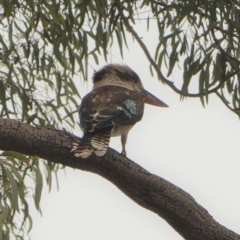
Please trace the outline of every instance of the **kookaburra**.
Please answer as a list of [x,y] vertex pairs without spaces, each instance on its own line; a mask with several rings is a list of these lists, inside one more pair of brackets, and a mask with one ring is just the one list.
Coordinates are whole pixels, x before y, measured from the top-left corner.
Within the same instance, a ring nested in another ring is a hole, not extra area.
[[165,103],[160,100],[144,89],[139,77],[132,69],[127,66],[116,64],[109,64],[93,74],[93,90],[85,96],[82,100],[79,111],[80,125],[84,133],[81,144],[75,148],[73,152],[76,157],[88,158],[93,152],[98,156],[103,156],[106,152],[109,145],[110,137],[115,136],[121,136],[122,150],[122,154],[126,157],[126,142],[129,131],[136,123],[142,119],[144,108],[144,103],[150,104],[160,107],[168,107]]

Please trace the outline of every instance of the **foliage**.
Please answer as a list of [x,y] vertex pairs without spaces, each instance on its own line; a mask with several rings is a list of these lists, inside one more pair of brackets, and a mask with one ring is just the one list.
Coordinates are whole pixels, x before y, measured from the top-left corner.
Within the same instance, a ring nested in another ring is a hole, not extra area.
[[[229,109],[240,116],[240,70],[239,66],[240,46],[239,42],[240,24],[240,5],[237,0],[210,0],[174,1],[166,0],[158,1],[144,0],[140,1],[100,0],[51,0],[1,0],[0,5],[0,103],[0,117],[15,118],[33,125],[49,125],[56,128],[65,128],[69,130],[76,128],[76,114],[80,96],[78,92],[81,81],[88,80],[88,67],[90,62],[97,64],[102,55],[107,63],[110,56],[110,50],[113,44],[117,42],[122,58],[127,44],[128,35],[132,35],[140,46],[149,61],[151,74],[154,69],[159,79],[183,97],[199,97],[203,105],[207,103],[209,94],[216,94]],[[26,197],[28,191],[24,179],[27,174],[36,180],[35,190],[39,193],[34,195],[37,209],[39,205],[41,188],[41,171],[32,158],[18,155],[13,156],[0,156],[0,181],[2,182],[0,208],[0,219],[6,240],[17,224],[13,221],[14,215],[17,211],[22,217],[20,225],[30,219]],[[140,21],[146,23],[146,31],[153,26],[157,27],[159,32],[159,42],[156,48],[155,55],[151,56],[145,44],[134,28]],[[181,82],[173,82],[169,79],[179,67],[183,73]],[[47,167],[50,163],[44,163],[48,173],[47,180],[55,167]],[[15,232],[16,239],[21,238],[25,233]],[[18,201],[22,204],[23,210],[19,208]],[[162,73],[161,69],[166,69],[166,73]]]
[[[160,40],[155,53],[155,60],[160,69],[164,63],[168,69],[167,76],[170,76],[176,65],[182,65],[183,73],[182,77],[183,81],[180,90],[167,81],[165,77],[162,80],[172,87],[174,90],[183,96],[199,97],[203,105],[208,101],[208,96],[211,92],[217,94],[227,107],[240,116],[240,72],[239,68],[240,46],[239,42],[240,26],[240,4],[235,1],[177,1],[170,4],[160,3],[155,5],[153,12],[155,12],[158,22],[159,36]],[[195,75],[198,79],[198,93],[190,93],[190,86]]]
[[[27,239],[27,235],[32,227],[32,219],[29,210],[29,205],[28,198],[33,196],[36,209],[40,211],[40,201],[43,183],[43,176],[45,176],[50,192],[52,183],[52,172],[57,172],[57,165],[49,162],[39,162],[39,160],[36,156],[32,157],[28,157],[16,152],[9,151],[1,152],[0,159],[0,230],[0,236],[4,239]],[[34,191],[31,191],[33,187]]]

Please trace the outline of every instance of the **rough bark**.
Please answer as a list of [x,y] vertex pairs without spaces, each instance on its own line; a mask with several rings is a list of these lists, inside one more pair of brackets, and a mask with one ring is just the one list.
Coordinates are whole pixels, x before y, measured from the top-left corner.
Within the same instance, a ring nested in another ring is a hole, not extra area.
[[186,192],[162,178],[150,173],[140,166],[129,159],[125,158],[115,151],[109,148],[106,154],[102,157],[98,157],[94,155],[86,159],[76,158],[69,151],[73,142],[81,141],[77,137],[65,132],[44,127],[34,127],[15,120],[5,119],[0,119],[0,149],[15,151],[28,155],[35,155],[52,162],[59,163],[74,168],[95,173],[110,181],[129,197],[141,206],[157,214],[168,222],[183,238],[191,240],[232,240],[240,239],[240,235],[237,234],[216,222],[210,214],[202,207]]

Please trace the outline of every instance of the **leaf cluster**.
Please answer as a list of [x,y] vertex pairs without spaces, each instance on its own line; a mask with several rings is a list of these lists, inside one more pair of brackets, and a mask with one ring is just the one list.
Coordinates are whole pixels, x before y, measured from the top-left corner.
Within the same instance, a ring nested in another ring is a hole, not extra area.
[[29,197],[33,197],[36,209],[41,212],[40,207],[40,202],[43,184],[43,178],[44,176],[50,192],[52,184],[52,174],[57,172],[58,165],[53,164],[49,162],[39,162],[39,160],[36,156],[32,157],[28,157],[19,153],[10,151],[1,152],[0,159],[0,235],[4,240],[11,239],[27,239],[28,234],[32,227],[32,220],[29,208]]
[[[240,116],[240,68],[240,46],[239,42],[240,30],[240,5],[235,1],[202,1],[196,0],[194,1],[167,1],[163,2],[151,1],[151,11],[154,17],[157,18],[157,24],[159,32],[159,42],[156,48],[154,60],[159,69],[167,68],[167,72],[166,77],[161,80],[169,85],[172,89],[183,97],[199,97],[204,107],[208,100],[208,94],[215,93],[229,109]],[[166,78],[172,75],[176,69],[182,69],[182,76],[181,87],[177,88],[175,84],[169,84]]]

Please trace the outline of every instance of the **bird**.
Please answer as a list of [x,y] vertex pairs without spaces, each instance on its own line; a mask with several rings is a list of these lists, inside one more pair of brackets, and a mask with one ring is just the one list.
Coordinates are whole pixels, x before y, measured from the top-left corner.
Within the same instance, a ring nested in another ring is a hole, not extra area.
[[156,97],[146,90],[145,90],[138,74],[126,65],[116,64],[107,64],[99,70],[94,73],[92,78],[93,82],[93,90],[83,97],[79,110],[80,127],[83,131],[83,135],[81,143],[73,149],[74,157],[88,158],[93,153],[98,156],[104,156],[108,148],[110,139],[112,137],[121,136],[122,151],[121,154],[126,157],[126,145],[128,134],[133,126],[142,119],[144,111],[144,103],[160,107],[168,107],[168,105]]

